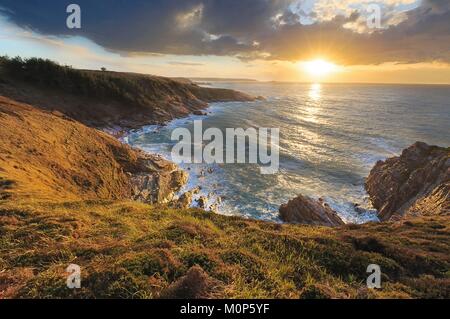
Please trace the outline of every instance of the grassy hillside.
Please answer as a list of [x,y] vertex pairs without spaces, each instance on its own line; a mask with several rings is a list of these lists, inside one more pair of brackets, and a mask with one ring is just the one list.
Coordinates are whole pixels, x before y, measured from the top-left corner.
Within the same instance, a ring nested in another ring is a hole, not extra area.
[[[415,219],[398,223],[371,224],[360,226],[346,226],[334,229],[321,227],[282,225],[223,216],[198,210],[172,210],[162,207],[154,207],[134,202],[101,201],[59,203],[45,202],[1,202],[0,207],[0,298],[20,297],[45,298],[52,297],[79,298],[92,297],[147,298],[170,297],[185,298],[198,297],[255,298],[431,298],[450,297],[449,258],[450,226],[448,219],[437,218]],[[383,274],[381,290],[367,290],[365,282],[367,277],[366,268],[371,263],[380,264]],[[66,287],[66,267],[72,263],[78,264],[82,270],[82,289],[72,291]]]
[[205,108],[208,102],[227,101],[250,101],[253,97],[236,91],[223,89],[205,88],[196,85],[190,82],[182,82],[168,78],[138,74],[103,71],[77,70],[69,66],[62,66],[51,61],[35,58],[28,59],[0,57],[0,94],[38,107],[50,110],[57,110],[72,118],[91,126],[100,127],[121,126],[125,128],[136,127],[148,124],[161,123],[174,118],[185,116],[193,111]]
[[[174,297],[289,298],[353,298],[410,297],[417,298],[450,297],[450,220],[445,217],[425,217],[396,222],[332,228],[277,224],[217,215],[198,210],[175,210],[161,204],[152,206],[128,200],[130,188],[127,172],[141,170],[137,153],[105,134],[57,114],[43,111],[0,97],[0,298],[30,297],[37,298],[60,297],[80,298],[87,297],[153,298]],[[382,290],[366,290],[367,266],[372,263],[379,264],[383,273]],[[66,287],[66,267],[72,263],[78,264],[82,270],[82,289],[72,291]]]
[[59,113],[53,113],[39,110],[28,105],[16,102],[0,96],[0,198],[15,200],[19,198],[64,200],[99,199],[129,199],[132,195],[132,176],[140,174],[153,176],[158,180],[161,191],[170,191],[162,187],[163,178],[170,181],[171,176],[176,174],[176,166],[165,161],[151,158],[147,159],[144,155],[104,133],[67,118]]

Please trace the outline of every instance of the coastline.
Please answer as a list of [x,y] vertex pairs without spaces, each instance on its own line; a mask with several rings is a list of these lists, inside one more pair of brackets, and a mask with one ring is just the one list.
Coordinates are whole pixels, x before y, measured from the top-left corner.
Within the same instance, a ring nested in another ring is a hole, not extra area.
[[[302,196],[286,204],[282,212],[289,222],[278,223],[239,216],[225,216],[200,209],[173,205],[173,192],[186,183],[185,174],[172,163],[129,146],[110,135],[72,118],[64,113],[43,108],[41,104],[26,104],[1,96],[0,101],[0,170],[0,232],[3,236],[0,252],[0,298],[232,298],[445,298],[449,296],[448,273],[450,262],[449,176],[450,148],[437,147],[418,142],[408,147],[399,155],[378,162],[367,179],[367,188],[377,209],[383,209],[383,220],[379,223],[343,225],[324,201]],[[83,268],[83,286],[78,291],[67,289],[65,268],[74,263]],[[367,266],[376,263],[383,272],[383,288],[379,290],[366,289]],[[242,179],[249,184],[254,180]]]
[[[184,194],[191,193],[192,197],[192,202],[189,207],[192,208],[200,208],[216,213],[227,216],[232,216],[234,215],[246,218],[252,218],[249,216],[229,213],[222,211],[223,203],[222,196],[217,193],[205,191],[200,185],[204,180],[208,180],[208,176],[214,172],[203,169],[197,172],[187,165],[180,164],[176,164],[179,168],[187,174],[188,178],[186,183],[175,195],[174,202]],[[172,163],[170,154],[166,152],[162,152],[161,148],[153,149],[146,147],[141,147],[134,145],[129,140],[130,137],[151,133],[157,134],[160,129],[169,127],[174,128],[183,123],[196,120],[201,120],[213,115],[215,108],[231,103],[240,103],[232,101],[230,102],[215,102],[209,103],[207,107],[202,110],[206,113],[200,116],[192,113],[184,117],[177,118],[166,122],[162,124],[149,124],[137,129],[119,129],[121,134],[115,137],[121,142],[134,148],[137,148],[149,154],[159,156]],[[207,199],[206,207],[200,207],[199,202],[202,198]],[[249,101],[248,104],[254,101]]]
[[[179,197],[186,193],[195,192],[192,197],[192,203],[189,207],[196,208],[201,208],[227,216],[237,216],[245,218],[282,223],[286,223],[279,216],[278,208],[270,214],[265,215],[266,217],[260,218],[247,214],[233,206],[226,208],[227,200],[221,197],[225,197],[215,189],[208,191],[200,186],[208,181],[219,167],[212,168],[206,166],[198,170],[196,165],[177,165],[189,176],[186,184],[175,194]],[[203,110],[207,113],[203,115],[190,114],[185,117],[177,118],[160,125],[159,124],[147,125],[137,129],[123,130],[124,134],[118,138],[121,142],[144,151],[149,154],[160,156],[166,160],[171,162],[171,156],[167,151],[163,151],[163,145],[156,146],[153,144],[149,146],[130,143],[130,138],[141,136],[148,134],[158,134],[162,128],[175,128],[187,122],[205,119],[220,112],[222,107],[226,104],[239,103],[243,102],[215,102],[210,104]],[[339,203],[323,194],[316,194],[313,198],[317,200],[325,196],[327,203],[343,217],[342,209],[352,211],[361,221],[356,224],[362,224],[370,222],[379,222],[377,211],[368,204],[368,193],[364,190],[364,196],[356,203],[345,202]],[[202,197],[207,199],[208,203],[207,207],[199,207],[198,202]],[[346,224],[351,224],[355,223],[354,221],[346,220]],[[254,103],[254,101],[244,103]],[[360,186],[364,189],[364,184]]]

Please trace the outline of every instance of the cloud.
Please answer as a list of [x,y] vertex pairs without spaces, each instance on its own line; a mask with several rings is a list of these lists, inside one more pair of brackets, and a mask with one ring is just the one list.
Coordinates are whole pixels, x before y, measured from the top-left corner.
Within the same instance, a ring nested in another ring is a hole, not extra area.
[[201,66],[205,65],[203,63],[187,62],[171,61],[170,61],[166,63],[169,63],[167,64],[178,66]]
[[110,50],[129,56],[137,54],[214,55],[236,56],[244,60],[260,59],[293,61],[311,58],[321,55],[345,64],[377,64],[387,62],[409,63],[435,61],[450,63],[450,2],[439,0],[423,0],[420,4],[415,0],[385,0],[371,1],[382,5],[384,27],[379,30],[367,30],[365,6],[369,0],[358,1],[316,0],[310,8],[306,6],[311,0],[136,0],[132,1],[90,0],[76,0],[82,10],[82,30],[71,30],[66,27],[66,6],[74,1],[54,1],[36,0],[32,1],[0,0],[0,13],[22,28],[53,36],[83,36]]
[[156,0],[152,1],[140,0],[131,1],[89,0],[78,0],[82,13],[82,26],[80,30],[66,28],[66,6],[74,1],[51,1],[39,0],[23,2],[19,1],[1,0],[0,5],[9,11],[2,11],[11,21],[22,27],[46,34],[61,36],[80,35],[88,38],[110,50],[137,53],[188,54],[194,55],[209,54],[223,55],[246,51],[247,46],[226,32],[215,34],[215,27],[206,29],[198,23],[207,25],[212,23],[206,18],[215,15],[220,18],[219,13],[228,1],[219,1],[186,0],[182,1],[172,0]]

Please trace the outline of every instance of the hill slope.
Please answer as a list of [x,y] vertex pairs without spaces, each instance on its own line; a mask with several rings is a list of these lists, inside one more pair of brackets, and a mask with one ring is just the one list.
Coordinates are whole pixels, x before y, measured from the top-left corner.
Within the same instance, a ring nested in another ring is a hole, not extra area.
[[[140,194],[143,189],[147,188],[149,201],[161,201],[170,197],[172,192],[180,187],[185,176],[175,165],[157,157],[145,154],[132,149],[107,134],[86,126],[63,116],[34,108],[0,96],[0,176],[1,182],[0,197],[5,198],[13,196],[17,198],[69,200],[94,199],[129,199]],[[149,181],[144,186],[142,177],[146,177]]]
[[[165,297],[194,298],[198,297],[257,298],[450,298],[449,258],[450,226],[448,218],[418,218],[396,223],[371,224],[333,228],[312,226],[282,225],[223,216],[198,210],[172,210],[133,202],[113,201],[91,201],[58,203],[0,202],[0,297],[65,298],[154,298]],[[66,287],[66,268],[72,263],[80,265],[82,273],[82,289],[72,290]],[[368,264],[379,264],[382,272],[382,290],[370,290],[366,288],[367,269]]]
[[182,117],[194,111],[205,108],[209,102],[230,101],[250,101],[255,98],[243,93],[226,89],[204,88],[188,81],[178,81],[168,78],[139,74],[102,71],[79,70],[66,66],[61,66],[51,61],[33,58],[25,61],[19,58],[11,59],[3,57],[0,61],[0,94],[18,101],[48,110],[56,110],[89,126],[106,128],[118,126],[124,128],[134,128],[149,124],[159,124],[175,118]]

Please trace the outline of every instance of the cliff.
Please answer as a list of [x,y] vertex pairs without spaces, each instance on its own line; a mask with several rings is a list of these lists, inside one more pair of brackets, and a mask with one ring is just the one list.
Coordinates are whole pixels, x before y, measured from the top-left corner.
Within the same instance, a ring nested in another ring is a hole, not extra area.
[[403,151],[401,155],[377,163],[371,171],[366,182],[366,188],[374,207],[379,211],[380,220],[398,219],[403,216],[450,215],[450,148],[430,146],[422,142],[418,142]]
[[0,96],[0,175],[1,181],[0,198],[14,197],[14,201],[20,198],[59,200],[118,199],[138,199],[150,202],[161,202],[170,200],[174,192],[178,190],[186,180],[186,175],[173,164],[157,156],[149,155],[126,146],[107,134],[67,118],[63,115],[40,110],[4,97]]
[[206,108],[209,102],[234,101],[248,101],[255,100],[252,96],[232,90],[201,87],[189,81],[179,81],[168,78],[139,74],[104,71],[79,70],[66,66],[62,66],[48,60],[34,59],[23,60],[19,58],[11,59],[3,57],[0,61],[0,95],[47,110],[60,112],[69,117],[92,127],[101,128],[135,128],[150,124],[161,124],[172,119],[185,116],[195,111]]

